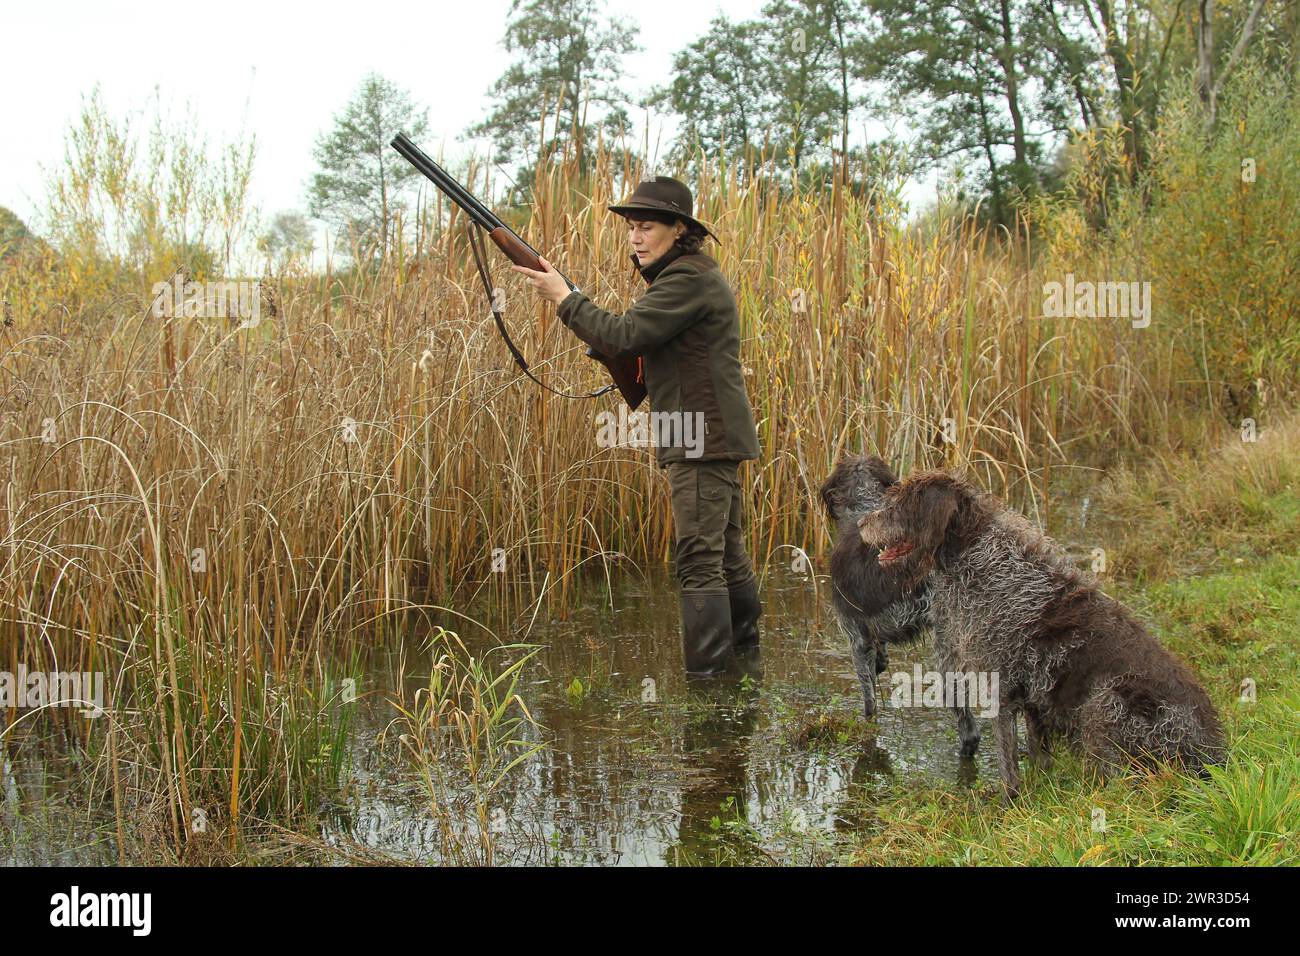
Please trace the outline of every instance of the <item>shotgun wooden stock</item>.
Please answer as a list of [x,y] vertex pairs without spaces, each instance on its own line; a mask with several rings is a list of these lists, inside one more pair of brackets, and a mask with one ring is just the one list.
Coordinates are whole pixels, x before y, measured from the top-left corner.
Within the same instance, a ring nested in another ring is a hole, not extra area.
[[[646,397],[646,387],[638,378],[638,363],[635,357],[612,358],[589,346],[586,354],[606,368],[622,396],[631,409],[635,410]],[[502,226],[489,231],[489,237],[513,263],[537,271],[544,271],[539,257],[530,246],[520,241],[508,228]]]

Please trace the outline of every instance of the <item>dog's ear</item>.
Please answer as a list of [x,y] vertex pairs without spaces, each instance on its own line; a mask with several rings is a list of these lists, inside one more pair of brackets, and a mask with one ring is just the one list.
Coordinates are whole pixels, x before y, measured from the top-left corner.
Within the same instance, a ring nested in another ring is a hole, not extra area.
[[915,529],[914,544],[923,550],[936,554],[946,544],[951,525],[959,509],[958,493],[947,475],[936,475],[917,490],[911,497],[909,516]]
[[955,479],[940,470],[916,474],[886,492],[886,498],[896,510],[897,517],[918,552],[933,556],[944,544],[953,521],[959,510],[960,492]]
[[873,478],[884,488],[898,484],[898,480],[885,461],[879,457],[874,455],[866,458],[866,467]]
[[992,517],[976,489],[960,478],[947,476],[947,482],[943,509],[947,514],[943,529],[943,535],[935,552],[936,563],[941,567],[947,567],[983,533]]
[[837,493],[842,473],[843,462],[840,462],[818,491],[828,517],[836,520],[836,508],[840,498]]

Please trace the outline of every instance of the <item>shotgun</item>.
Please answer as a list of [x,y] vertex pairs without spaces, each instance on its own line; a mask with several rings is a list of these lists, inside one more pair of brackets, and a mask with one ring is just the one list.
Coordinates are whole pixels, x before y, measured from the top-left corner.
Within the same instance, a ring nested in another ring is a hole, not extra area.
[[[539,253],[409,139],[405,134],[399,132],[391,142],[392,147],[464,212],[472,223],[487,232],[488,236],[513,263],[538,271],[543,271]],[[558,392],[535,377],[525,359],[508,334],[499,311],[494,308],[493,313],[499,330],[516,363],[529,378],[549,391],[564,397],[597,397],[616,387],[631,409],[637,408],[647,395],[645,385],[638,378],[638,363],[636,357],[612,358],[589,347],[586,354],[606,367],[614,383],[588,395],[574,395]],[[494,297],[486,272],[471,232],[471,242],[489,298]],[[576,291],[574,283],[560,273],[569,288]]]

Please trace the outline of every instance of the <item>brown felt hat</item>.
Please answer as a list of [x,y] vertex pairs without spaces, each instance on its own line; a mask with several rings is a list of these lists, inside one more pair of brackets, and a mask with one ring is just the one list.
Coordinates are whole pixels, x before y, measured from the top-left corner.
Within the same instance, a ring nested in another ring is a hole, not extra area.
[[657,176],[652,180],[645,180],[639,183],[631,196],[621,204],[608,207],[609,211],[626,216],[639,211],[648,211],[671,214],[690,224],[697,225],[716,241],[720,241],[707,224],[693,216],[693,197],[690,189],[681,181],[665,176]]

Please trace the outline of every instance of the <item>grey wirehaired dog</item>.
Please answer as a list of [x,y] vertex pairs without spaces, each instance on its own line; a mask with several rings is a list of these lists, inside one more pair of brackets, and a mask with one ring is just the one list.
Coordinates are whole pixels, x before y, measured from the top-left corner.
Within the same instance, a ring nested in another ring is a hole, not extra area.
[[938,471],[918,474],[886,491],[884,507],[859,519],[862,542],[880,549],[878,560],[903,590],[927,586],[937,637],[961,672],[999,673],[999,696],[995,730],[1005,800],[1015,796],[1020,786],[1015,720],[1018,710],[1025,713],[1030,757],[1044,767],[1051,761],[1046,746],[1057,735],[1080,749],[1106,776],[1133,762],[1172,761],[1198,772],[1224,758],[1224,735],[1211,701],[1187,668],[1166,650],[1127,608],[1101,592],[1093,576],[1075,567],[1057,545],[1024,519],[963,480]]
[[[842,458],[819,491],[829,517],[836,524],[836,542],[831,558],[832,602],[839,624],[849,640],[855,671],[863,692],[864,716],[872,717],[876,709],[876,677],[888,667],[888,645],[914,642],[932,626],[928,592],[925,583],[906,589],[878,563],[878,549],[865,543],[857,528],[860,517],[882,506],[886,489],[898,484],[898,480],[883,460],[874,456],[851,456]],[[968,706],[958,707],[958,729],[963,756],[975,754],[981,737]]]

